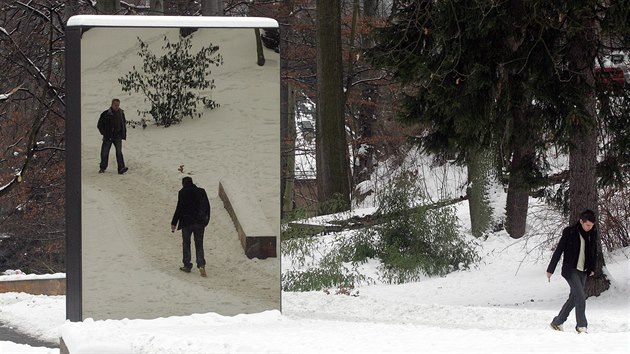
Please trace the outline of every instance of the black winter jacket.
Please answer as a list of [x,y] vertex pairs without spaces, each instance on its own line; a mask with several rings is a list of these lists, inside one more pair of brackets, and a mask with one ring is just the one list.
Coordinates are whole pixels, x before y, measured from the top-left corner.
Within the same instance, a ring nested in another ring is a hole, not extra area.
[[565,228],[563,232],[557,247],[553,254],[547,270],[550,273],[554,273],[557,263],[563,253],[563,261],[561,275],[566,278],[569,277],[572,269],[576,269],[580,250],[580,243],[579,234],[581,232],[585,242],[585,257],[584,270],[588,273],[595,271],[596,253],[596,246],[597,232],[595,227],[588,232],[583,230],[579,221],[577,224]]
[[207,226],[210,218],[210,204],[206,193],[204,189],[200,188],[193,184],[192,186],[184,187],[179,191],[177,206],[172,219],[171,225],[177,225],[177,230],[194,225],[200,225]]
[[115,139],[121,139],[126,140],[126,120],[124,112],[122,109],[119,109],[121,121],[116,123],[115,114],[111,107],[105,111],[101,114],[97,124],[97,128],[102,136],[104,141]]

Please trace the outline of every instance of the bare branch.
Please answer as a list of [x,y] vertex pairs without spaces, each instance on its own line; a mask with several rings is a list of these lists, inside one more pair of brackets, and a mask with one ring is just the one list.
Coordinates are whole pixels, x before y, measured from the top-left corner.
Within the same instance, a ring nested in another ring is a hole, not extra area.
[[49,150],[64,151],[65,151],[65,148],[51,146],[49,147],[44,147],[40,148],[38,147],[33,149],[33,151],[38,152]]

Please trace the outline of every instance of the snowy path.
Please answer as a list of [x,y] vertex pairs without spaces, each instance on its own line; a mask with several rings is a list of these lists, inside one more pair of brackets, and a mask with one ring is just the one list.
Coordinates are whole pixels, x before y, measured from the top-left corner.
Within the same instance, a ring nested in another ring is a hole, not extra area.
[[[494,235],[482,244],[483,261],[471,270],[454,272],[444,277],[426,278],[418,282],[398,285],[382,284],[358,287],[358,297],[330,295],[320,292],[295,293],[283,292],[283,314],[292,318],[301,318],[386,323],[391,324],[402,323],[451,329],[508,330],[525,330],[548,329],[547,325],[557,313],[568,296],[568,284],[558,273],[548,283],[545,276],[546,262],[524,257],[533,245],[511,239],[505,234]],[[630,249],[624,249],[607,255],[607,268],[612,284],[610,289],[598,297],[592,297],[587,300],[587,312],[591,332],[630,334],[630,272],[629,265]],[[571,329],[575,324],[575,318],[571,316],[564,327]],[[365,269],[375,268],[374,264],[366,264]]]

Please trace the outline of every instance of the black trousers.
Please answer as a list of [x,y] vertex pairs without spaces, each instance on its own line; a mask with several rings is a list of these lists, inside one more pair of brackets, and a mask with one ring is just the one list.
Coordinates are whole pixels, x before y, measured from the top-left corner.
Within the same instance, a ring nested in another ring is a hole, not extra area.
[[112,144],[114,145],[116,152],[116,158],[117,162],[118,172],[122,171],[125,167],[125,164],[122,152],[122,139],[118,138],[117,139],[113,139],[113,141],[109,140],[103,140],[101,151],[101,157],[100,168],[103,170],[107,169],[108,165],[109,155],[111,148]]
[[587,276],[585,272],[579,271],[576,269],[572,269],[570,275],[564,279],[568,282],[570,289],[569,297],[561,309],[558,315],[553,319],[552,324],[557,325],[563,324],[567,319],[571,311],[575,308],[576,321],[578,327],[587,327],[588,323],[585,314],[586,303],[585,302],[586,298],[584,289]]
[[206,263],[204,256],[203,241],[205,226],[201,225],[193,225],[182,228],[182,235],[183,243],[182,241],[183,253],[183,263],[185,268],[192,269],[191,256],[191,235],[194,235],[195,250],[197,267],[204,267]]

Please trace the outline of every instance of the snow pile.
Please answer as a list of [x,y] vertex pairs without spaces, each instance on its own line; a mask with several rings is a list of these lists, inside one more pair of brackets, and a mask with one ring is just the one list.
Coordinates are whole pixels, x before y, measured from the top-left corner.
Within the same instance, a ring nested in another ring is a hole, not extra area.
[[19,354],[23,353],[32,354],[59,354],[60,350],[58,349],[53,349],[42,347],[33,347],[26,345],[13,343],[13,342],[4,341],[0,341],[0,353],[13,354]]
[[[247,353],[253,352],[274,353],[367,352],[502,352],[515,350],[519,352],[565,352],[569,348],[571,352],[584,353],[597,351],[613,353],[625,349],[627,334],[606,334],[583,336],[555,333],[543,328],[526,331],[465,329],[454,329],[413,325],[309,319],[305,320],[296,320],[280,317],[276,311],[257,315],[249,315],[245,318],[213,319],[207,316],[179,321],[171,320],[157,326],[143,326],[136,321],[94,324],[89,330],[76,331],[68,325],[63,331],[74,332],[63,338],[78,342],[76,346],[70,346],[73,353]],[[173,335],[171,329],[176,325],[185,327],[186,331]],[[92,338],[89,342],[83,338]]]
[[[481,244],[482,262],[475,269],[455,272],[443,277],[426,278],[418,282],[399,285],[376,284],[357,288],[358,296],[329,295],[324,292],[283,293],[283,314],[273,311],[229,317],[211,313],[146,320],[116,320],[94,321],[89,319],[81,323],[64,323],[64,298],[18,294],[0,294],[0,321],[49,341],[61,334],[73,353],[235,353],[403,352],[494,353],[517,352],[579,353],[605,352],[610,353],[628,353],[630,332],[628,295],[630,288],[630,247],[606,255],[608,271],[612,280],[611,288],[600,296],[587,299],[588,335],[579,335],[572,332],[576,320],[572,315],[565,324],[566,333],[549,330],[548,324],[557,313],[568,295],[568,285],[558,274],[547,283],[545,270],[552,248],[538,246],[541,236],[515,241],[504,233],[496,233]],[[39,348],[33,348],[26,353],[49,353]],[[2,353],[9,352],[6,344],[2,343]]]
[[44,274],[40,275],[34,274],[26,274],[19,270],[15,270],[9,269],[0,274],[0,281],[4,281],[27,280],[33,280],[38,279],[36,280],[47,279],[65,279],[65,273]]
[[[48,342],[57,342],[61,334],[60,329],[61,325],[65,322],[66,315],[65,310],[65,296],[57,296],[35,295],[23,293],[0,293],[0,323],[9,325],[26,334]],[[1,354],[6,352],[0,351]]]

